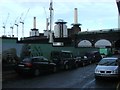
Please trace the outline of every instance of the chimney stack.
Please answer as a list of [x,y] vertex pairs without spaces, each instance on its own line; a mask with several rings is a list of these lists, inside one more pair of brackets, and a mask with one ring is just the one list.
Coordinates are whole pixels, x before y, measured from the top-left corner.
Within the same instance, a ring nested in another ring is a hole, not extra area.
[[34,23],[33,24],[35,30],[36,28],[36,17],[34,17]]
[[30,36],[39,36],[39,32],[37,28],[36,30],[36,17],[34,17],[33,22],[33,29],[31,29],[30,34]]
[[76,7],[74,10],[74,24],[78,24],[78,12]]
[[48,23],[48,18],[46,18],[46,29],[48,32],[49,21]]

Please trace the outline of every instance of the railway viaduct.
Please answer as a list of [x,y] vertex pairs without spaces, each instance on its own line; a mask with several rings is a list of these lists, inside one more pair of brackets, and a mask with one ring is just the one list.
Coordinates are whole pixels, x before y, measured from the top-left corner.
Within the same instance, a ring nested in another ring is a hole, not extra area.
[[87,32],[80,32],[77,34],[76,41],[77,47],[103,47],[101,48],[109,47],[116,48],[120,48],[120,31],[118,28],[117,30],[113,29],[110,29],[106,30],[94,31],[90,32],[86,31]]

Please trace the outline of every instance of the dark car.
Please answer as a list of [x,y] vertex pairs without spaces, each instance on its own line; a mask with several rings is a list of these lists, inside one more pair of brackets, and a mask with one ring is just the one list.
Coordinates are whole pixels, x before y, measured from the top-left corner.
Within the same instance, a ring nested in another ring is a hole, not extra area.
[[102,58],[99,52],[97,51],[91,51],[89,52],[84,53],[86,54],[76,56],[76,60],[78,60],[80,66],[84,66],[95,62],[99,62]]
[[86,57],[88,56],[78,56],[80,57],[76,57],[77,62],[78,60],[78,65],[80,66],[84,66],[90,64],[90,60]]
[[73,56],[72,52],[70,51],[65,51],[61,50],[63,51],[52,51],[51,54],[51,60],[55,63],[56,63],[57,68],[59,69],[63,69],[67,70],[75,67],[78,67],[78,62],[77,61]]
[[87,56],[87,57],[90,62],[90,63],[99,62],[102,58],[101,53],[100,55],[99,51],[90,51],[92,52],[88,52],[84,55],[86,56]]
[[25,73],[28,74],[32,74],[36,76],[37,76],[41,73],[50,71],[55,72],[56,72],[56,64],[55,63],[51,63],[48,59],[42,56],[38,56],[36,57],[31,57],[23,59],[20,63],[18,63],[15,67],[16,72],[20,73],[19,74],[23,73],[21,74]]

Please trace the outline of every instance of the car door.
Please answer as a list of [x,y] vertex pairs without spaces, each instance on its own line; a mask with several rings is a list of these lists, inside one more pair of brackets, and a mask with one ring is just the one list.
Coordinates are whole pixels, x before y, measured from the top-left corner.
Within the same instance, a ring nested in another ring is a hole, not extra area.
[[118,60],[118,71],[120,77],[120,57]]
[[34,69],[36,69],[36,68],[40,70],[42,70],[42,66],[43,67],[41,63],[40,62],[40,58],[33,58],[32,61],[33,61]]

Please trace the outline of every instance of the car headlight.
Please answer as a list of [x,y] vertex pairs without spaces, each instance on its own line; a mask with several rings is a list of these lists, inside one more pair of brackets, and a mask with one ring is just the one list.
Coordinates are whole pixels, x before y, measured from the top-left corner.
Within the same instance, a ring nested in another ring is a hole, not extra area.
[[100,73],[100,71],[96,69],[95,72],[96,73]]
[[112,71],[113,74],[117,74],[118,72],[118,70],[116,69]]

